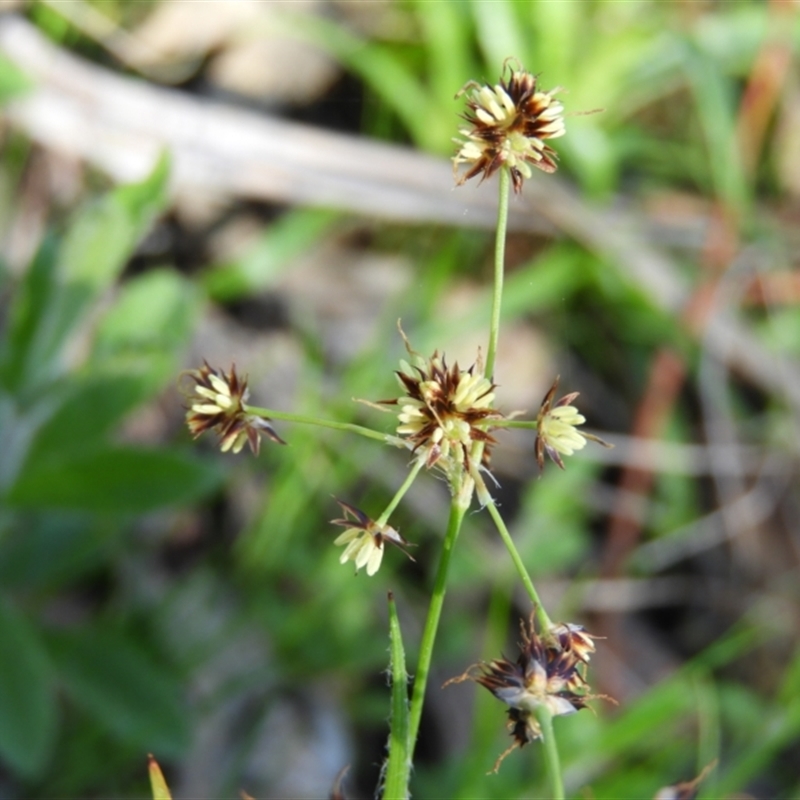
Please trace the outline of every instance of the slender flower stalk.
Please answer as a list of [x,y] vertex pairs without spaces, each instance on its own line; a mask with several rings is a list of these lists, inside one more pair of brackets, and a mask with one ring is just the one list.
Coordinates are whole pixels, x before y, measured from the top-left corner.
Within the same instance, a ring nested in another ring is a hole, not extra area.
[[272,420],[278,420],[348,432],[378,441],[398,446],[403,444],[398,437],[363,426],[288,412],[280,411],[252,406],[248,406],[248,410],[251,415]]
[[550,787],[550,797],[554,800],[564,800],[565,796],[564,785],[559,754],[553,726],[553,712],[545,705],[540,705],[535,712],[541,731],[547,769],[548,780]]
[[510,176],[508,170],[501,170],[498,183],[499,191],[497,226],[494,257],[494,278],[489,340],[486,359],[485,376],[491,380],[493,376],[498,342],[503,288],[505,249],[509,204],[509,193]]
[[392,499],[376,521],[379,524],[385,524],[416,478],[425,463],[417,459],[413,464],[411,469],[405,480]]
[[[556,170],[556,154],[543,140],[564,135],[563,106],[552,98],[557,90],[543,92],[537,89],[537,78],[530,73],[512,67],[507,59],[499,85],[492,87],[468,83],[461,92],[470,91],[465,118],[470,127],[460,130],[459,150],[453,160],[458,185],[479,174],[482,181],[499,170],[498,218],[495,247],[492,309],[485,372],[486,378],[493,380],[499,334],[505,262],[505,249],[510,183],[516,193],[521,192],[524,179],[532,177],[532,166],[549,173]],[[523,584],[530,597],[541,629],[549,632],[552,625],[505,524],[494,502],[486,495],[484,502],[507,548]],[[550,456],[567,440],[556,435],[574,432],[574,427],[559,429],[557,423],[540,415],[537,424],[537,456],[545,445]],[[552,797],[561,800],[564,795],[558,756],[548,710],[544,723],[547,727],[546,746]],[[512,707],[511,711],[518,746],[533,738],[537,727],[530,716],[531,708],[524,711]],[[532,623],[531,630],[524,643],[533,648],[539,643]],[[491,673],[477,679],[497,693]],[[468,168],[462,176],[458,172],[462,164]],[[549,423],[550,440],[543,435]],[[561,422],[577,424],[574,418]],[[570,441],[575,444],[578,433]]]
[[413,755],[419,729],[434,646],[445,595],[450,564],[455,544],[468,506],[454,498],[451,503],[447,529],[443,542],[433,589],[421,641],[409,714],[409,753]]
[[547,614],[524,564],[504,521],[495,504],[491,502],[487,508],[507,549],[522,582],[531,600],[540,627],[545,630],[552,627],[552,622]]

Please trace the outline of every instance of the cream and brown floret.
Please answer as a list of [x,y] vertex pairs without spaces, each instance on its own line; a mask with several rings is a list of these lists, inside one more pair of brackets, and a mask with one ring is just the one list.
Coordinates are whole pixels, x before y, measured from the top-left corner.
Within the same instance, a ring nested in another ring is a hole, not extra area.
[[544,468],[545,454],[562,469],[565,469],[561,455],[571,455],[585,447],[588,439],[608,448],[614,446],[592,434],[576,429],[587,420],[572,403],[580,393],[574,392],[566,395],[553,403],[560,379],[557,377],[542,402],[537,418],[536,460],[540,470]]
[[[403,361],[396,375],[405,393],[401,398],[382,402],[399,406],[397,433],[428,468],[436,467],[443,472],[452,486],[458,485],[465,475],[469,475],[486,490],[479,474],[481,468],[487,469],[490,462],[490,449],[497,442],[491,434],[492,420],[502,419],[502,414],[493,407],[495,386],[483,373],[480,361],[467,370],[460,369],[457,363],[448,366],[445,356],[435,352],[430,359],[424,359],[409,349],[413,364]],[[476,443],[482,443],[479,462],[474,457]]]
[[371,519],[362,511],[354,506],[336,499],[344,514],[342,518],[331,520],[332,524],[339,525],[347,529],[334,540],[334,545],[345,545],[345,549],[340,557],[340,563],[344,564],[348,561],[353,561],[357,571],[365,566],[367,575],[372,576],[377,572],[381,564],[386,543],[393,544],[404,552],[412,561],[414,560],[404,548],[411,545],[393,528],[387,524],[381,524]]
[[488,689],[496,697],[508,706],[508,728],[515,742],[496,760],[495,770],[512,750],[542,737],[542,730],[536,714],[544,706],[552,716],[568,715],[586,707],[589,700],[600,696],[590,694],[585,675],[586,664],[590,653],[594,651],[593,637],[580,626],[569,624],[557,624],[544,633],[538,633],[532,616],[528,623],[521,623],[520,653],[515,662],[502,658],[477,665],[449,683],[473,680]]
[[556,623],[549,629],[549,636],[555,640],[562,651],[573,653],[577,659],[587,664],[596,648],[594,642],[597,637],[587,632],[583,626],[571,623]]
[[[459,145],[459,151],[453,159],[454,171],[459,185],[480,173],[485,180],[502,167],[509,169],[515,192],[521,191],[524,180],[531,177],[533,167],[549,173],[557,170],[557,154],[544,141],[565,135],[563,104],[553,98],[559,89],[543,91],[537,89],[537,76],[520,69],[513,69],[507,61],[503,76],[495,87],[469,82],[461,92],[468,94],[467,110],[463,117],[469,126],[459,130],[461,138],[453,140]],[[461,165],[466,165],[466,171],[459,175]]]
[[266,419],[250,413],[246,405],[249,394],[246,377],[238,375],[234,365],[227,374],[222,370],[215,369],[205,363],[199,370],[190,370],[185,373],[194,381],[194,386],[187,393],[188,406],[186,416],[186,422],[193,437],[197,438],[208,430],[214,431],[220,438],[220,448],[222,452],[239,453],[247,443],[256,456],[260,448],[260,436],[264,435],[274,442],[285,444]]

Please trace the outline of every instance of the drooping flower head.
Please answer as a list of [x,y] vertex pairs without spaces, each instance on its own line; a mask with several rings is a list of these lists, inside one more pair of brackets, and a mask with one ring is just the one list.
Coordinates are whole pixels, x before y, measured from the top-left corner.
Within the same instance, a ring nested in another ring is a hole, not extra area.
[[339,562],[343,564],[350,560],[355,562],[356,571],[366,566],[367,575],[373,576],[379,568],[383,557],[384,545],[388,542],[398,547],[413,561],[414,560],[403,547],[411,545],[395,529],[386,524],[381,525],[371,519],[361,510],[340,500],[335,499],[345,514],[343,518],[332,520],[332,523],[347,529],[334,540],[334,545],[346,545]]
[[585,667],[589,652],[594,651],[593,638],[577,625],[558,624],[541,634],[536,630],[533,615],[528,624],[521,622],[520,654],[515,662],[502,658],[478,665],[447,683],[456,683],[466,680],[473,680],[488,689],[497,698],[508,705],[509,730],[514,739],[513,745],[499,757],[494,767],[495,772],[505,757],[514,749],[541,738],[542,731],[535,712],[545,706],[553,716],[572,714],[587,706],[587,702],[600,696],[590,694],[585,677]]
[[563,470],[564,466],[561,455],[571,455],[575,452],[584,448],[588,439],[609,448],[614,446],[594,435],[577,430],[577,426],[581,425],[587,420],[572,403],[579,393],[575,392],[566,395],[553,404],[553,399],[557,390],[559,378],[557,377],[543,400],[537,418],[536,458],[539,469],[543,470],[545,454]]
[[[401,361],[401,369],[395,372],[405,395],[382,403],[399,406],[397,433],[429,468],[435,467],[443,472],[453,490],[462,484],[465,475],[472,477],[476,484],[481,502],[485,503],[488,497],[479,468],[489,469],[491,446],[497,442],[491,434],[491,420],[502,418],[502,414],[493,407],[495,386],[484,374],[480,359],[467,370],[460,369],[457,363],[448,366],[445,356],[437,351],[428,360],[413,351],[404,335],[411,362]],[[473,463],[473,445],[477,442],[484,443],[479,463]]]
[[233,364],[227,376],[222,370],[216,370],[205,363],[199,370],[189,370],[185,373],[196,383],[186,395],[189,404],[186,415],[187,424],[193,437],[197,438],[208,430],[213,430],[220,438],[221,451],[239,453],[247,442],[253,454],[258,455],[260,447],[260,435],[265,435],[274,442],[286,444],[266,420],[249,412],[246,403],[249,393],[246,377],[237,375]]
[[595,651],[594,641],[597,637],[586,632],[583,626],[571,623],[557,623],[550,628],[549,633],[550,637],[554,639],[563,652],[570,652],[581,662],[588,664],[591,656]]
[[[457,184],[461,184],[481,173],[483,179],[489,178],[501,167],[509,170],[515,192],[521,192],[523,181],[532,175],[532,167],[551,173],[557,170],[557,155],[544,141],[565,135],[563,105],[553,98],[559,88],[543,91],[537,90],[537,76],[511,66],[511,60],[506,60],[499,84],[492,86],[469,82],[457,96],[468,92],[467,110],[463,117],[470,126],[459,130],[461,138],[454,140],[460,148],[453,161]],[[458,172],[462,164],[467,167],[463,175]]]

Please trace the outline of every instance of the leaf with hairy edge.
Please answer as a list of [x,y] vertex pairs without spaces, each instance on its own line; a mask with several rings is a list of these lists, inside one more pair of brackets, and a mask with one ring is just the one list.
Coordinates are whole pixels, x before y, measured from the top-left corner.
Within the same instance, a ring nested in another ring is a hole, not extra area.
[[406,670],[403,642],[393,594],[389,592],[389,612],[392,688],[392,709],[389,745],[389,754],[384,791],[383,800],[407,800],[409,793],[408,785],[410,774],[411,758],[409,738],[408,678]]

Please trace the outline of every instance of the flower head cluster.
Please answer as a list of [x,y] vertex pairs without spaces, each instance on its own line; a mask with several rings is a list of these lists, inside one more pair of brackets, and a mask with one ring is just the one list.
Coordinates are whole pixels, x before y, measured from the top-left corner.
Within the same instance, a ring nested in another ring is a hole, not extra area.
[[[403,397],[382,402],[400,406],[397,433],[425,463],[428,468],[436,467],[444,473],[452,488],[459,486],[465,475],[469,475],[486,491],[478,471],[480,467],[489,468],[491,446],[497,442],[491,434],[491,420],[502,418],[502,414],[493,407],[495,385],[484,376],[480,360],[468,370],[461,370],[456,362],[448,367],[445,356],[435,352],[431,358],[425,359],[413,351],[405,342],[413,363],[401,362],[401,369],[395,373],[405,393]],[[479,442],[483,444],[478,464],[474,463],[473,446]]]
[[339,525],[347,529],[334,541],[334,545],[346,545],[339,562],[343,564],[350,560],[354,561],[357,571],[365,566],[367,575],[373,576],[379,568],[383,557],[384,544],[388,542],[400,548],[413,561],[414,559],[403,549],[410,544],[393,528],[386,524],[379,524],[371,519],[361,510],[349,504],[336,499],[345,514],[343,518],[332,520],[332,524]]
[[249,412],[245,403],[249,395],[246,377],[237,375],[234,365],[227,375],[221,370],[216,370],[205,363],[199,370],[189,370],[186,374],[194,380],[195,384],[188,395],[187,424],[193,437],[197,438],[207,430],[212,430],[218,434],[222,452],[240,453],[246,442],[254,454],[258,454],[260,447],[260,435],[265,435],[274,442],[285,444],[267,420]]
[[587,440],[595,441],[605,447],[613,446],[593,434],[578,431],[576,427],[586,422],[585,418],[572,403],[579,393],[573,392],[552,403],[560,380],[557,377],[543,400],[537,418],[536,460],[540,470],[544,467],[545,454],[563,470],[564,466],[561,455],[571,455],[576,451],[585,447]]
[[[545,92],[537,90],[537,76],[520,69],[513,69],[507,61],[503,71],[508,73],[495,87],[469,82],[460,93],[469,92],[465,119],[470,127],[460,129],[461,139],[454,139],[460,148],[453,160],[458,185],[479,174],[486,180],[501,167],[509,169],[515,192],[520,193],[524,179],[532,177],[532,167],[551,173],[557,170],[555,151],[545,144],[545,140],[564,136],[563,104],[553,99],[559,89],[553,89]],[[461,164],[468,166],[466,172],[458,175]]]
[[590,694],[585,677],[585,667],[595,649],[592,636],[580,626],[569,624],[554,625],[542,635],[537,631],[532,617],[528,625],[521,623],[520,653],[515,663],[503,658],[478,665],[479,673],[473,674],[472,669],[450,682],[460,682],[469,678],[484,686],[496,697],[508,705],[509,730],[514,739],[513,745],[499,757],[494,768],[495,772],[504,758],[514,749],[540,738],[543,734],[535,713],[544,706],[554,716],[571,714],[587,706],[587,701],[598,696]]

